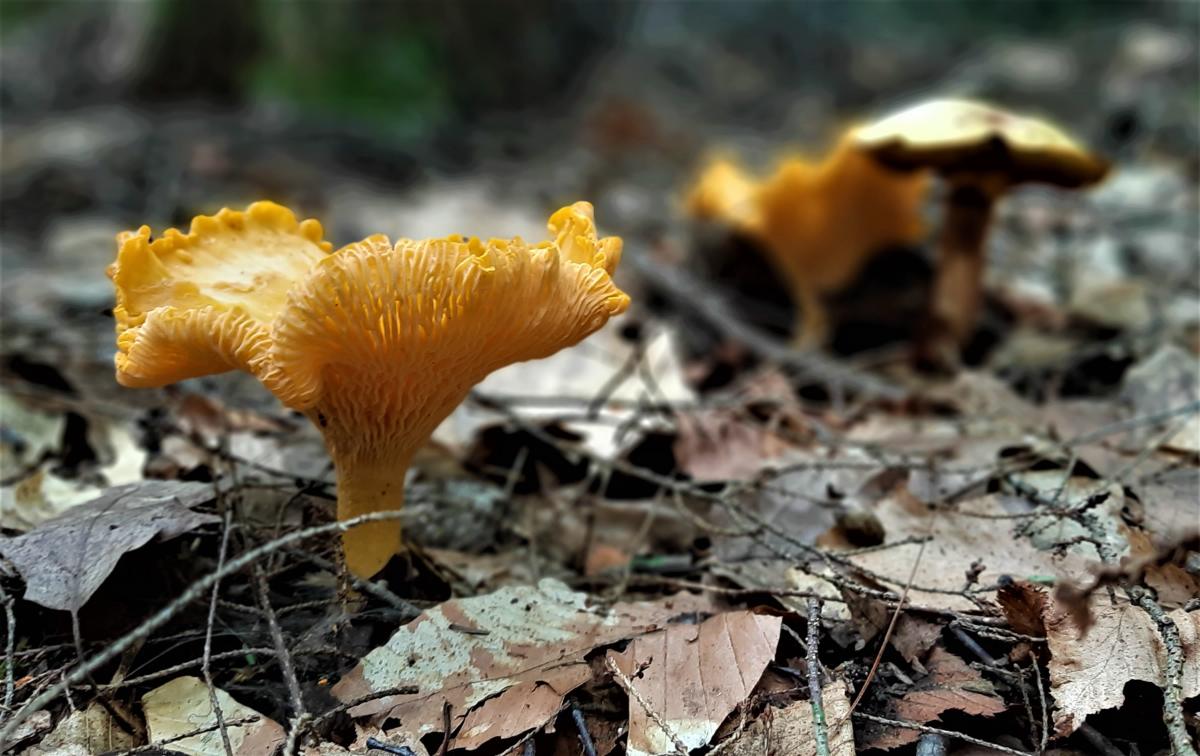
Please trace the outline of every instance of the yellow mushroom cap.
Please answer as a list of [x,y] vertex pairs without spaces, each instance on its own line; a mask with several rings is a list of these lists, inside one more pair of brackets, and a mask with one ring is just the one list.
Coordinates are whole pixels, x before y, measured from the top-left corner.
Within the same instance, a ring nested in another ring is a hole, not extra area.
[[695,217],[719,220],[760,243],[794,289],[810,285],[822,290],[845,285],[870,255],[889,246],[917,243],[925,234],[920,212],[929,181],[922,171],[895,171],[883,166],[857,148],[845,135],[819,162],[795,154],[781,158],[770,175],[758,181],[727,158],[710,163],[688,195],[687,209]]
[[699,219],[720,221],[747,233],[756,233],[760,227],[757,198],[759,184],[743,168],[730,158],[716,156],[704,169],[695,183],[689,191],[685,200],[685,208],[691,216]]
[[292,211],[271,202],[257,202],[243,212],[223,210],[214,216],[196,216],[187,235],[171,228],[152,241],[149,226],[118,235],[118,255],[107,271],[116,289],[117,381],[128,387],[154,387],[189,378],[239,369],[258,374],[256,366],[265,355],[270,325],[286,301],[290,287],[332,249],[330,243],[322,240],[322,227],[315,219],[298,222]]
[[[483,241],[456,237],[421,241],[373,236],[330,254],[315,221],[296,222],[290,211],[270,203],[255,203],[244,213],[223,212],[212,218],[197,218],[189,235],[169,231],[152,243],[147,228],[121,236],[118,260],[109,270],[118,291],[118,379],[125,385],[150,386],[229,369],[252,371],[285,405],[306,413],[320,428],[339,473],[339,519],[399,507],[408,460],[477,381],[509,363],[547,356],[581,340],[628,307],[629,299],[611,280],[622,251],[620,238],[597,238],[590,204],[581,202],[557,211],[548,223],[553,239],[530,246],[520,239]],[[373,575],[400,546],[398,521],[363,524],[345,533],[346,561],[355,574]]]
[[888,165],[899,168],[931,168],[947,173],[984,173],[1003,174],[1009,183],[1040,182],[1066,187],[1085,186],[1101,180],[1109,170],[1107,162],[1091,153],[1055,126],[1040,119],[1011,113],[978,101],[955,99],[937,99],[908,108],[855,131],[854,139],[858,146]]

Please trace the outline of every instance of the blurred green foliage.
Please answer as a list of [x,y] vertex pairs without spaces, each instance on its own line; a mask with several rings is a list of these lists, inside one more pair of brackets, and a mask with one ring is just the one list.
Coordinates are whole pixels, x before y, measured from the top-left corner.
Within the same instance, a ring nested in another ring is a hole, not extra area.
[[378,4],[320,2],[302,3],[275,1],[258,3],[258,22],[264,33],[264,49],[252,66],[247,84],[253,99],[284,99],[313,112],[346,115],[378,125],[386,125],[395,136],[418,135],[443,118],[449,106],[447,71],[437,63],[445,56],[427,24],[397,18]]

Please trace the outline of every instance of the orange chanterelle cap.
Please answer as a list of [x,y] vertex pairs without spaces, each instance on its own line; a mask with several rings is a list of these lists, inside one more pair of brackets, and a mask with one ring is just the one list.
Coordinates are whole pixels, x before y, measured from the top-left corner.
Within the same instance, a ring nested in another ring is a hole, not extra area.
[[[627,308],[630,299],[611,280],[623,246],[619,237],[598,238],[591,205],[583,201],[559,210],[549,218],[550,240],[531,245],[521,240],[444,239],[391,241],[379,234],[332,252],[317,220],[298,221],[290,210],[270,202],[257,202],[242,212],[228,210],[195,219],[187,235],[172,228],[153,241],[148,227],[120,235],[117,259],[107,270],[117,290],[117,381],[129,387],[150,387],[239,368],[253,374],[287,406],[304,413],[320,428],[339,474],[338,519],[401,507],[405,474],[413,454],[478,381],[509,363],[544,357],[580,341]],[[400,544],[400,522],[391,519],[355,526],[344,535],[346,561],[353,573],[366,577],[380,570]]]

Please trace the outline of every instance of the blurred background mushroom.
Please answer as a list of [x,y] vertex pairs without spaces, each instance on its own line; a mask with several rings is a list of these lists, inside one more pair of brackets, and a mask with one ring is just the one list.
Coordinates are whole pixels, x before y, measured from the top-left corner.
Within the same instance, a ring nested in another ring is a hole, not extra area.
[[900,171],[934,170],[946,184],[943,219],[938,244],[938,272],[932,296],[930,332],[924,335],[926,347],[939,364],[956,364],[959,351],[974,333],[981,305],[986,242],[996,202],[1013,187],[1025,183],[1041,183],[1071,189],[1089,186],[1101,180],[1109,170],[1107,162],[1093,154],[1047,122],[974,101],[946,99],[926,102],[885,118],[855,132],[856,145],[885,165]]
[[756,243],[777,271],[792,296],[796,314],[791,341],[800,350],[826,347],[831,327],[824,297],[843,288],[860,273],[872,257],[921,242],[924,232],[921,214],[926,187],[925,177],[920,170],[894,169],[874,162],[845,137],[819,163],[796,157],[781,159],[770,176],[757,183],[727,159],[718,159],[706,168],[687,198],[688,213],[698,218],[718,220]]

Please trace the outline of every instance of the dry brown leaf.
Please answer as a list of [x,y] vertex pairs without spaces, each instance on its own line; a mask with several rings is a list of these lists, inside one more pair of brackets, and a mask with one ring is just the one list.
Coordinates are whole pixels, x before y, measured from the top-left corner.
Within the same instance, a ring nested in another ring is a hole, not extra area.
[[475,747],[491,739],[510,737],[540,726],[553,717],[565,695],[591,676],[584,658],[594,648],[653,631],[678,614],[712,609],[708,598],[684,593],[660,601],[617,604],[608,612],[588,607],[587,596],[549,578],[535,586],[511,586],[483,596],[449,601],[426,611],[394,634],[385,645],[372,651],[331,689],[334,696],[345,702],[397,686],[416,685],[418,693],[385,697],[351,708],[354,717],[395,718],[404,722],[404,732],[413,738],[443,730],[443,703],[450,704],[454,730],[461,724],[462,747]]
[[[176,678],[144,695],[141,699],[151,742],[161,741],[218,723],[205,682],[193,675]],[[215,693],[225,722],[257,715],[259,721],[226,728],[234,756],[260,756],[271,752],[284,741],[285,733],[280,725],[236,701],[224,691],[218,688]],[[173,742],[168,749],[191,756],[226,756],[221,733],[215,729]]]
[[510,737],[520,734],[527,728],[524,723],[544,723],[553,719],[561,708],[565,696],[591,678],[591,668],[585,664],[572,664],[556,669],[549,670],[538,679],[521,681],[472,710],[467,715],[453,742],[455,750],[472,750],[497,737]]
[[910,663],[922,659],[940,638],[944,625],[910,614],[902,614],[897,623],[891,639],[891,645]]
[[633,688],[645,704],[631,696],[629,703],[629,734],[627,752],[633,756],[648,756],[674,751],[673,738],[663,731],[646,710],[646,705],[667,724],[675,738],[690,750],[708,743],[726,717],[750,694],[769,662],[774,658],[781,627],[781,618],[753,614],[747,610],[719,614],[698,625],[672,625],[660,632],[636,638],[624,653],[609,652],[609,656],[632,682]]
[[[809,701],[800,701],[781,709],[768,709],[728,746],[729,756],[816,756],[816,743],[813,732],[812,709]],[[830,727],[828,734],[830,756],[855,756],[854,735],[845,686],[840,680],[826,684],[822,691],[825,718]],[[840,727],[832,728],[839,721]]]
[[1027,581],[1015,580],[1001,586],[997,593],[997,599],[1003,609],[1008,623],[1015,632],[1036,637],[1045,636],[1044,616],[1048,599],[1046,591]]
[[680,413],[676,416],[677,432],[673,449],[678,468],[698,481],[720,481],[752,478],[767,466],[777,462],[790,451],[795,450],[793,446],[740,409],[714,408],[692,412]]
[[[1124,701],[1124,686],[1132,679],[1165,687],[1165,647],[1155,624],[1144,610],[1126,602],[1112,603],[1106,595],[1094,595],[1089,608],[1093,622],[1086,635],[1080,638],[1080,628],[1065,608],[1056,603],[1048,606],[1045,615],[1046,634],[1051,657],[1049,668],[1052,694],[1055,702],[1055,730],[1062,737],[1074,732],[1089,715],[1105,709],[1120,707]],[[1181,608],[1168,614],[1178,628],[1184,650],[1183,697],[1190,698],[1200,695],[1200,610],[1185,613]]]
[[[1002,713],[1006,708],[1004,702],[994,695],[993,687],[960,658],[937,646],[930,654],[925,664],[929,674],[917,683],[915,687],[889,706],[890,713],[897,719],[926,723],[935,722],[945,711],[960,711],[970,715],[988,717]],[[911,729],[890,727],[876,724],[864,727],[866,747],[888,750],[914,742],[919,738],[921,732]]]
[[1178,564],[1168,563],[1161,565],[1152,565],[1146,568],[1144,577],[1146,584],[1156,592],[1159,601],[1166,607],[1183,606],[1189,601],[1200,596],[1200,578]]

